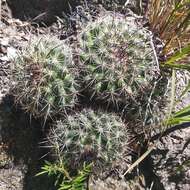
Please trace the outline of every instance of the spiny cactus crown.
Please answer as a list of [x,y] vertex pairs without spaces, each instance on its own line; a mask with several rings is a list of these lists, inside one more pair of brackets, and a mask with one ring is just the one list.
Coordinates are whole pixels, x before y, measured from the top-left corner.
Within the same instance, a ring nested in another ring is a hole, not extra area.
[[48,36],[44,36],[32,39],[30,43],[22,50],[15,60],[15,64],[13,76],[16,84],[13,88],[14,96],[15,94],[16,103],[20,103],[22,107],[33,115],[37,117],[41,116],[45,117],[53,115],[68,107],[71,107],[75,105],[77,91],[76,87],[75,78],[76,73],[74,69],[72,57],[72,51],[67,45],[63,43],[58,39],[54,37]]
[[81,164],[81,161],[96,161],[101,164],[108,165],[112,163],[112,161],[121,159],[121,156],[124,151],[128,142],[128,133],[125,125],[117,115],[100,112],[95,112],[88,109],[74,115],[69,116],[63,121],[57,122],[55,129],[53,129],[49,136],[49,141],[52,147],[58,150],[65,160],[69,162],[75,163],[76,165]]
[[113,103],[122,102],[127,102],[129,99],[134,102],[138,102],[139,99],[144,99],[146,97],[147,91],[152,88],[152,81],[157,77],[155,77],[159,70],[155,57],[154,50],[151,41],[151,33],[141,26],[135,23],[135,19],[131,18],[126,18],[123,16],[116,14],[107,13],[107,15],[99,18],[94,22],[89,23],[81,32],[78,38],[80,46],[80,60],[82,63],[85,85],[89,89],[91,89],[91,95],[96,97]]

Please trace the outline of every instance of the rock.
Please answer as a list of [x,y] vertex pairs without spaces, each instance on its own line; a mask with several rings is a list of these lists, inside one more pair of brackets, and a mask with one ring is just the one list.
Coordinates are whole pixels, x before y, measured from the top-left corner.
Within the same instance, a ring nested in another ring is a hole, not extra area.
[[189,169],[190,163],[190,128],[186,128],[186,129],[176,131],[167,136],[163,137],[159,142],[157,146],[157,150],[152,155],[153,160],[156,174],[159,176],[165,188],[165,190],[189,190],[190,178],[190,167]]
[[18,168],[14,167],[16,168],[6,169],[1,169],[0,172],[0,189],[3,190],[23,190],[23,184],[24,176],[24,172]]
[[1,58],[0,56],[0,61],[4,62],[8,62],[9,60],[10,59],[6,56],[2,56]]
[[0,45],[3,46],[8,46],[9,44],[9,38],[2,38],[4,39],[0,39]]
[[8,47],[7,50],[7,56],[10,60],[11,59],[17,56],[17,50],[16,49],[12,47]]
[[118,180],[111,177],[107,177],[109,178],[103,180],[99,179],[94,180],[93,178],[90,179],[89,188],[91,190],[145,190],[145,183],[144,178],[143,176],[139,176],[131,180],[127,180],[129,181],[123,180]]

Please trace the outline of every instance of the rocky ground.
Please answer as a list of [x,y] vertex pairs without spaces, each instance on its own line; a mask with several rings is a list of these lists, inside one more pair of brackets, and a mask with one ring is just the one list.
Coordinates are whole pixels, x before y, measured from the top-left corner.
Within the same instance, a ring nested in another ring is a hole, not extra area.
[[[73,33],[74,24],[77,16],[76,12],[72,13],[67,10],[71,7],[59,7],[57,18],[54,15],[57,9],[54,3],[46,6],[41,4],[36,7],[26,2],[17,0],[18,8],[13,1],[9,1],[9,7],[3,0],[3,6],[0,24],[0,189],[3,190],[54,190],[52,182],[43,177],[36,178],[35,175],[39,170],[40,166],[43,161],[43,157],[46,153],[40,146],[40,142],[44,139],[43,133],[40,128],[40,122],[32,119],[27,115],[13,105],[13,99],[9,94],[10,86],[15,82],[11,80],[11,67],[13,67],[11,59],[20,48],[30,39],[31,35],[51,33],[58,36],[63,39]],[[122,181],[108,178],[104,181],[91,179],[91,189],[98,190],[115,189],[122,190],[126,189],[141,190],[190,190],[190,129],[187,124],[183,129],[176,130],[163,137],[156,143],[156,147],[149,156],[145,159],[137,170],[135,179],[129,175],[127,185]],[[178,88],[183,89],[183,86],[188,83],[190,78],[188,73],[178,73]],[[139,6],[138,1],[130,1],[128,6],[137,13],[142,13],[146,8],[146,0],[143,5],[143,9]],[[100,10],[92,3],[87,5],[83,4],[85,11],[90,9],[91,15]],[[178,106],[177,109],[184,106],[189,103],[189,94]],[[84,12],[80,12],[81,6],[78,9],[78,16],[83,19],[88,18],[88,14],[81,16]],[[105,7],[110,9],[110,3],[104,3]],[[72,9],[76,4],[71,1]],[[30,7],[36,11],[28,11]],[[135,156],[131,156],[131,162],[132,162]],[[123,9],[117,7],[122,13]],[[46,4],[49,1],[41,1]],[[26,8],[21,11],[21,7]],[[44,27],[42,21],[46,23]],[[35,21],[35,25],[31,23]],[[122,1],[123,4],[127,1]]]

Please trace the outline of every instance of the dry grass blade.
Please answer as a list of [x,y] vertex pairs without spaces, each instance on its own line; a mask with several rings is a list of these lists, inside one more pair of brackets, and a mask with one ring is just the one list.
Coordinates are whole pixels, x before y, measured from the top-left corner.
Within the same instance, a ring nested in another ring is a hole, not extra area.
[[155,144],[152,144],[146,152],[132,164],[128,169],[122,176],[123,177],[125,177],[127,173],[129,173],[137,166],[152,152],[155,147]]
[[149,4],[148,15],[150,25],[153,31],[156,32],[165,43],[165,54],[170,53],[174,51],[180,47],[185,45],[189,42],[190,28],[189,26],[190,22],[190,0],[150,0]]
[[170,118],[172,114],[172,112],[174,108],[175,100],[176,86],[176,74],[175,70],[172,70],[172,80],[171,84],[172,82],[171,87],[171,97],[169,109],[168,116],[168,118]]

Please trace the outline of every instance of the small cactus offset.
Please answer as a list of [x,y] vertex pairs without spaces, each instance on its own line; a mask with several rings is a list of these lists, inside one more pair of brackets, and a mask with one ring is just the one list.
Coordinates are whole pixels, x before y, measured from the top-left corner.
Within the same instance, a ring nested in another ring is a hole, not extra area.
[[135,22],[134,17],[125,18],[123,15],[108,13],[106,15],[101,17],[95,21],[89,23],[81,32],[79,36],[78,34],[80,60],[82,69],[80,70],[83,74],[84,85],[90,93],[92,97],[117,105],[117,103],[123,103],[127,104],[132,102],[139,103],[146,100],[149,93],[152,89],[154,80],[158,78],[159,69],[151,37],[151,32],[150,32]]
[[47,118],[59,113],[67,108],[73,107],[76,102],[77,89],[77,85],[75,79],[76,73],[73,63],[72,52],[70,48],[65,44],[58,39],[54,37],[48,36],[43,36],[31,40],[28,44],[20,53],[14,60],[15,64],[13,71],[13,77],[15,84],[13,87],[13,93],[15,97],[15,102],[20,104],[22,108],[31,114],[36,117],[42,117]]
[[94,162],[98,166],[108,166],[114,162],[112,161],[118,161],[124,159],[123,155],[127,148],[129,134],[127,130],[125,125],[117,115],[100,112],[95,112],[89,109],[85,109],[81,112],[77,114],[68,116],[64,121],[58,121],[54,129],[50,132],[49,139],[50,146],[54,148],[55,152],[59,152],[59,156],[63,157],[66,162],[70,165],[78,167],[81,166],[85,162]]

